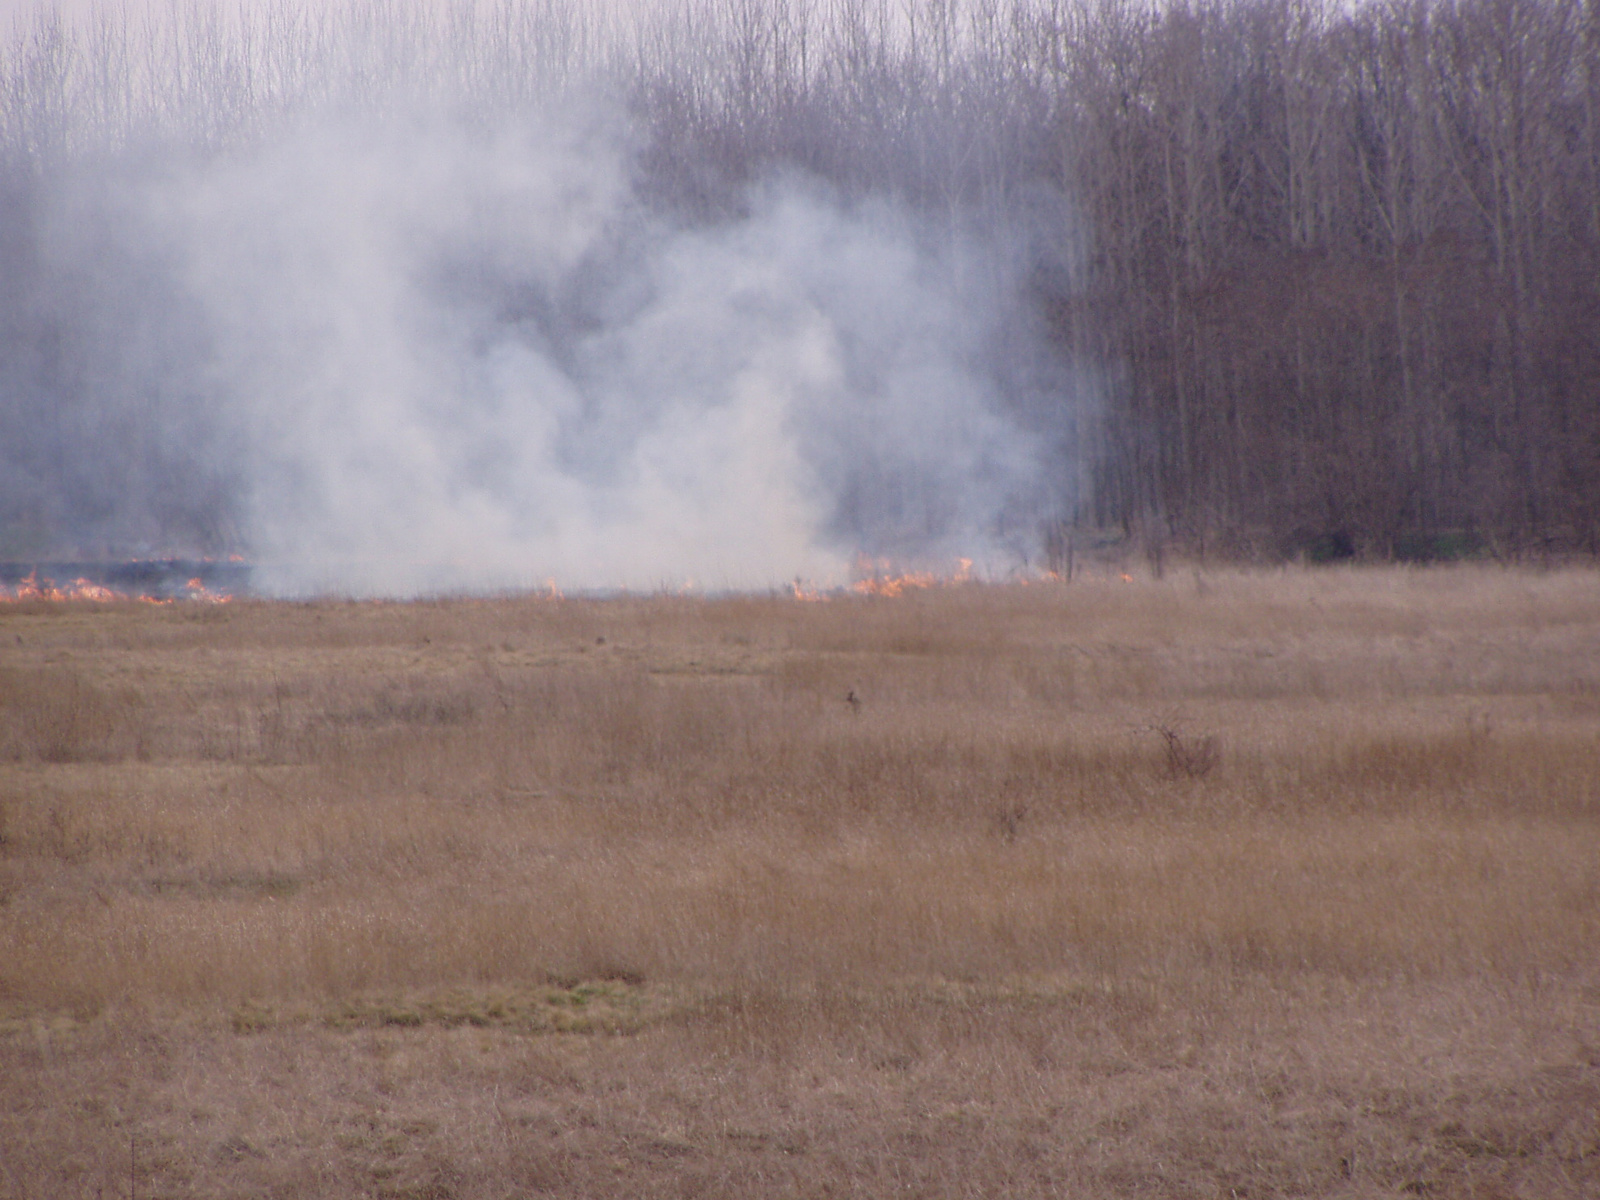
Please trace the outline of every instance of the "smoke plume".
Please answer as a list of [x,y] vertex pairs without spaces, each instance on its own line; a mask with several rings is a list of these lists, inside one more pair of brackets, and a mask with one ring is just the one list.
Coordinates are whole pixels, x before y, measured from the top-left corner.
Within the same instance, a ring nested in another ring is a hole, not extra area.
[[257,584],[272,592],[406,595],[534,586],[764,588],[796,578],[842,581],[860,552],[907,562],[1014,561],[1060,494],[1059,414],[1076,378],[1031,328],[1025,292],[1036,269],[1025,228],[933,219],[888,195],[853,193],[780,162],[752,174],[711,217],[652,200],[643,164],[651,133],[614,90],[587,86],[487,113],[401,91],[377,110],[337,105],[245,125],[204,145],[157,133],[29,159],[8,158],[1,201],[12,225],[0,252],[21,283],[1,305],[0,557],[49,551],[88,555],[240,552],[257,563]]

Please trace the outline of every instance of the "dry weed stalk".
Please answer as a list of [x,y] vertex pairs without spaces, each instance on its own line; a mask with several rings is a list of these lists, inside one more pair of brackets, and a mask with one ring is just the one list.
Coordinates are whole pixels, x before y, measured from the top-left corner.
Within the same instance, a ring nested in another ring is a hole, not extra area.
[[1196,779],[1206,776],[1221,762],[1221,741],[1214,735],[1208,734],[1196,736],[1185,734],[1177,722],[1157,722],[1146,727],[1162,739],[1166,769],[1168,776]]

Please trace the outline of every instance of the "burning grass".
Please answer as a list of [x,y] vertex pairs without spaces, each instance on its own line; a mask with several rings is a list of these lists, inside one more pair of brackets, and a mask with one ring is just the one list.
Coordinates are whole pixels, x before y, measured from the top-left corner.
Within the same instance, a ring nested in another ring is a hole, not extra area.
[[895,598],[543,599],[390,604],[33,605],[0,612],[0,1188],[23,1194],[507,1194],[1071,1194],[1584,1195],[1600,1184],[1600,591],[1594,573],[1455,569],[1223,574],[1022,586],[904,587]]

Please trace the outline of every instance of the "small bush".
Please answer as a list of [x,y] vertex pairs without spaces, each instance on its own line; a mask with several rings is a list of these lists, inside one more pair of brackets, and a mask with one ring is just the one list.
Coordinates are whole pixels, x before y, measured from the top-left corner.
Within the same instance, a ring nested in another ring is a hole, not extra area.
[[1442,533],[1401,535],[1393,541],[1392,555],[1397,562],[1419,564],[1464,561],[1483,557],[1488,548],[1484,538],[1470,530]]
[[1212,734],[1193,737],[1186,736],[1173,724],[1158,724],[1152,727],[1163,741],[1166,770],[1171,777],[1200,778],[1209,774],[1221,761],[1220,741]]

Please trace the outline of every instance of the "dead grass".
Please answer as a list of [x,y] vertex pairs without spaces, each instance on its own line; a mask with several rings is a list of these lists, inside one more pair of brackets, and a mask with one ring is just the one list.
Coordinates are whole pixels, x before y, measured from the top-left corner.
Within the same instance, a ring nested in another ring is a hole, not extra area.
[[1593,572],[1473,569],[1253,572],[937,590],[890,600],[679,599],[0,607],[0,1195],[172,1194],[593,1195],[1572,1195],[1600,1189],[1600,582]]

